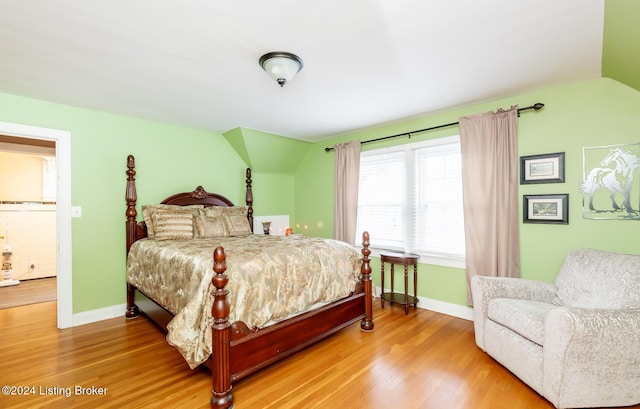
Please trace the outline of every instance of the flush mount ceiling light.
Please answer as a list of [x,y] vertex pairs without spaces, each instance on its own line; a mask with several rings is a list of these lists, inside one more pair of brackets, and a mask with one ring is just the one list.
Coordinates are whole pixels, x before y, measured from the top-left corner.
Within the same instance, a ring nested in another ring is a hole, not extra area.
[[285,52],[270,52],[260,57],[259,62],[260,66],[282,87],[287,82],[293,78],[297,72],[301,70],[303,66],[303,62],[301,58],[291,53]]

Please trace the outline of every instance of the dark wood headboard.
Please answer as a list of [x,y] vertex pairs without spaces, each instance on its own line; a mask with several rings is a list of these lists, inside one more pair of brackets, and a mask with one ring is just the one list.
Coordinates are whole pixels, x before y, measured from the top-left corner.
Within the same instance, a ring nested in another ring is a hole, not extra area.
[[[128,155],[127,160],[127,169],[126,173],[127,177],[125,197],[126,205],[126,250],[128,254],[131,245],[138,240],[147,237],[147,230],[145,222],[136,220],[137,216],[136,206],[137,200],[137,194],[135,182],[135,159],[133,155]],[[221,206],[226,207],[235,205],[230,200],[219,194],[206,192],[202,186],[197,186],[195,190],[191,192],[183,192],[172,195],[160,202],[162,204],[178,205],[182,206],[189,205],[202,205],[206,207],[217,206]],[[247,209],[247,216],[250,226],[253,232],[253,201],[251,171],[248,167],[246,170],[246,191],[245,198]]]

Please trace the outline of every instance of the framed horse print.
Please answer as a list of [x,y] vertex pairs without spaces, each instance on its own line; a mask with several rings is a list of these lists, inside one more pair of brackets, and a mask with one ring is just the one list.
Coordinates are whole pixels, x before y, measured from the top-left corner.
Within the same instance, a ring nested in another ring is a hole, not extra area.
[[583,148],[583,179],[580,186],[583,197],[583,218],[588,219],[613,220],[640,220],[640,143],[631,144],[589,147]]

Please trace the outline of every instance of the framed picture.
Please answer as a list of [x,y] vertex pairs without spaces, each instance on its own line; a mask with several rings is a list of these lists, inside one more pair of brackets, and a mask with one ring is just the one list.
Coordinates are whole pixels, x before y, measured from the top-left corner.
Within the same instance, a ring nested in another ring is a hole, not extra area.
[[549,195],[523,195],[523,223],[529,223],[568,224],[569,217],[568,212],[568,194],[553,194]]
[[565,179],[564,173],[565,163],[565,152],[555,153],[520,157],[520,184],[553,183],[564,183]]

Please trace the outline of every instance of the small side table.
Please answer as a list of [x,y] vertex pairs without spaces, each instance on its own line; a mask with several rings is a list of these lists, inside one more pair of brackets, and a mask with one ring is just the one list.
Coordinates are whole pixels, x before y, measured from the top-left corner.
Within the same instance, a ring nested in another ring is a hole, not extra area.
[[[420,256],[413,254],[389,252],[381,252],[381,306],[383,309],[385,300],[393,304],[394,302],[405,306],[405,314],[408,314],[409,306],[412,305],[416,307],[418,302],[417,293],[417,263]],[[404,294],[393,292],[394,286],[394,264],[400,264],[404,266]],[[391,292],[384,293],[384,273],[385,263],[391,263]],[[413,265],[414,292],[413,296],[408,295],[408,266]]]

